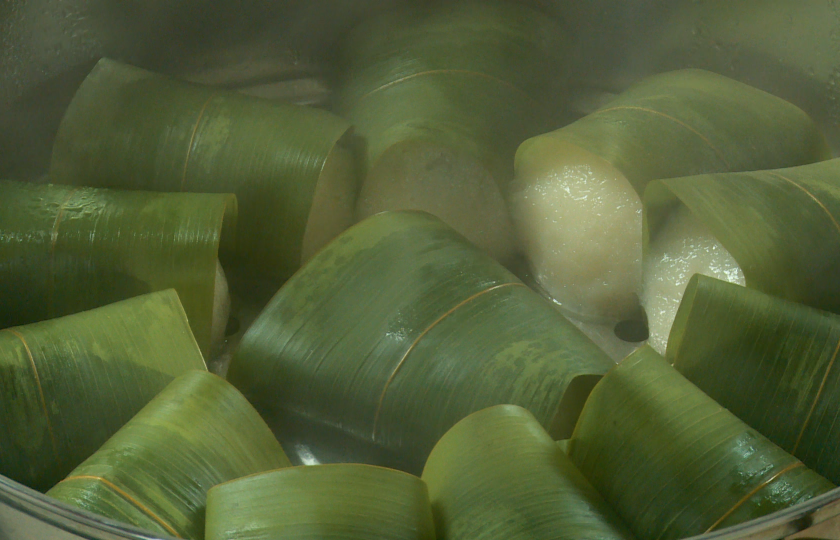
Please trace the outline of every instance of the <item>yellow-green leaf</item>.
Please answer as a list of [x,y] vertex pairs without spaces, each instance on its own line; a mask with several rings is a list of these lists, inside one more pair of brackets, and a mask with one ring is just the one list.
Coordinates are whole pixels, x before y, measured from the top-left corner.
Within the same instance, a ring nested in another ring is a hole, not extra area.
[[411,470],[419,470],[432,447],[450,427],[470,413],[497,404],[513,403],[528,409],[553,436],[568,436],[589,389],[615,363],[546,301],[537,295],[499,264],[433,216],[419,212],[385,212],[361,222],[335,239],[280,289],[243,338],[231,364],[228,377],[266,417],[293,415],[340,430],[394,452],[409,462]]
[[[332,154],[345,151],[337,145],[351,125],[326,111],[245,96],[235,92],[178,81],[108,59],[102,59],[84,81],[65,114],[54,143],[50,173],[54,182],[167,192],[235,193],[242,209],[237,228],[237,252],[243,264],[262,273],[284,280],[301,265],[304,238],[323,169]],[[355,177],[353,172],[348,179],[355,191]]]
[[176,378],[168,386],[98,450],[46,494],[72,505],[161,534],[197,540],[203,539],[207,493],[213,486],[256,473],[290,466],[288,459],[269,428],[243,396],[233,386],[209,372],[193,371]]
[[24,326],[0,330],[0,473],[38,490],[47,490],[93,453],[177,376],[189,370],[206,369],[201,353],[190,330],[185,313],[174,289],[134,298],[82,313]]
[[741,421],[687,380],[652,348],[645,346],[621,362],[602,379],[589,396],[569,444],[569,457],[639,538],[646,540],[667,540],[689,537],[750,520],[805,501],[834,488],[832,484]]
[[237,211],[236,198],[231,195],[150,193],[0,181],[0,327],[26,324],[90,309],[142,294],[172,288],[177,290],[198,343],[205,355],[209,356],[219,250],[223,243],[232,244]]
[[529,412],[517,406],[499,405],[472,414],[451,428],[436,445],[426,463],[422,477],[427,484],[436,519],[438,536],[448,540],[576,539],[581,540],[632,539],[632,533]]
[[837,410],[840,403],[840,366],[835,365],[840,347],[840,316],[769,296],[757,291],[698,275],[689,282],[670,336],[666,357],[686,378],[749,425],[835,483],[840,482],[840,457],[832,449],[840,447],[840,427],[836,426]]
[[207,540],[253,540],[276,538],[304,540],[326,538],[349,540],[435,540],[434,525],[426,486],[419,478],[399,471],[359,464],[333,464],[297,467],[264,473],[219,485],[209,491],[207,507]]

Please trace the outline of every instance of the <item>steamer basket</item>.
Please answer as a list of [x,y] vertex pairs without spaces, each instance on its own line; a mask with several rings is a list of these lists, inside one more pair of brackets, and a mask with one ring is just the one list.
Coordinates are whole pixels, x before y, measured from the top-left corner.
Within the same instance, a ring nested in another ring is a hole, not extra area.
[[[186,0],[179,2],[124,0],[11,0],[0,3],[0,177],[43,182],[56,129],[78,85],[99,58],[106,56],[185,79],[316,106],[329,100],[331,52],[337,39],[365,15],[411,0],[242,0]],[[793,102],[811,115],[824,131],[837,156],[840,149],[840,4],[832,0],[689,0],[653,1],[592,0],[585,2],[534,0],[526,2],[557,18],[572,38],[566,84],[571,93],[557,100],[568,104],[559,114],[565,123],[584,115],[638,79],[658,72],[687,67],[702,68],[735,78]],[[155,539],[142,531],[63,505],[0,475],[0,540]],[[795,535],[810,538],[840,539],[840,492],[840,487],[805,503],[754,521],[694,538],[771,540]],[[377,455],[360,442],[298,426],[286,426],[278,435],[291,459],[299,464],[342,461],[373,461],[411,469],[419,465],[395,462],[391,456]],[[228,354],[276,288],[273,284],[246,280],[230,275],[238,331],[229,337]],[[224,366],[225,354],[215,364]]]

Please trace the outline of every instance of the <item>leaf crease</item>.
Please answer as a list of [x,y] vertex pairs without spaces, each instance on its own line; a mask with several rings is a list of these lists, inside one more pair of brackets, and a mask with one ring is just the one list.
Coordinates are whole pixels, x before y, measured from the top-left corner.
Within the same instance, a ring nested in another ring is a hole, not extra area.
[[34,377],[39,394],[41,404],[44,414],[54,453],[60,463],[62,460],[57,448],[57,444],[47,407],[45,397],[36,364],[30,348],[23,335],[13,329],[5,329],[4,331],[11,333],[20,340],[24,347],[31,365]]
[[122,497],[141,511],[165,528],[169,533],[178,538],[182,538],[173,527],[166,522],[151,510],[127,492],[108,480],[99,476],[85,475],[70,476],[58,483],[63,483],[74,480],[90,480],[99,481]]
[[674,117],[664,113],[651,109],[645,107],[625,105],[612,107],[596,111],[591,115],[595,115],[617,110],[636,110],[645,112],[659,116],[670,120],[685,128],[701,138],[718,157],[728,170],[732,170],[731,166],[725,158],[720,150],[705,136],[693,127]]

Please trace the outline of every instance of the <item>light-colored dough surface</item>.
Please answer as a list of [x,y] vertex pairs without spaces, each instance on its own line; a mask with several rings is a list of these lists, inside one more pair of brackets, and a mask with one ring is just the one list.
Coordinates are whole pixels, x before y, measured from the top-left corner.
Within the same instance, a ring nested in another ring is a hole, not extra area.
[[325,162],[313,196],[313,200],[302,243],[301,262],[305,263],[329,242],[353,224],[358,184],[356,175],[354,159],[350,151],[338,146],[333,149]]
[[357,219],[360,220],[385,210],[423,210],[436,216],[502,263],[510,259],[515,249],[512,227],[504,199],[496,181],[483,165],[476,160],[443,146],[421,142],[411,142],[392,146],[373,166],[363,184],[357,207]]
[[588,317],[617,321],[629,316],[637,310],[641,281],[642,232],[642,203],[635,190],[622,174],[603,159],[565,142],[539,139],[528,140],[529,148],[521,149],[517,156],[516,177],[511,189],[510,206],[513,222],[535,277],[541,287],[567,311]]
[[744,274],[733,257],[702,223],[683,205],[675,209],[650,243],[645,259],[642,303],[647,315],[650,335],[648,343],[661,354],[665,354],[670,331],[688,282],[694,274],[701,274],[745,286]]

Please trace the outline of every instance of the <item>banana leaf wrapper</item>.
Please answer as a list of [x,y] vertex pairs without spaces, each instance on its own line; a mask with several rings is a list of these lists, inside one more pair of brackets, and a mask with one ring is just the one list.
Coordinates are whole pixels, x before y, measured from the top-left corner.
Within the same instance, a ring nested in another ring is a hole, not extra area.
[[303,539],[324,538],[348,540],[435,540],[435,532],[427,487],[419,478],[396,470],[360,464],[333,464],[327,465],[303,466],[268,472],[218,485],[209,491],[207,506],[207,540],[254,540],[266,538]]
[[529,412],[519,407],[500,405],[474,413],[457,424],[438,442],[427,460],[422,477],[427,484],[438,527],[438,537],[450,540],[504,540],[544,538],[563,539],[632,539],[632,533]]
[[387,148],[410,139],[423,140],[456,148],[485,162],[506,182],[511,175],[510,162],[517,145],[545,121],[547,99],[556,98],[554,81],[562,78],[560,55],[566,44],[563,33],[551,19],[521,4],[501,1],[481,2],[471,1],[402,9],[366,21],[351,32],[342,49],[343,77],[337,107],[368,140],[367,169]]
[[834,483],[840,482],[840,458],[833,449],[840,447],[840,431],[835,424],[840,383],[835,362],[840,346],[840,316],[769,296],[757,291],[697,274],[689,283],[672,330],[666,357],[686,378],[742,420]]
[[743,271],[747,286],[775,296],[831,312],[840,313],[840,284],[836,278],[840,270],[840,188],[836,180],[840,172],[840,158],[809,165],[778,170],[709,175],[663,180],[652,183],[645,195],[645,239],[650,240],[674,206],[682,204],[710,230],[737,262]]
[[62,121],[54,144],[50,174],[52,182],[165,192],[235,193],[242,209],[237,225],[236,261],[261,274],[285,280],[300,266],[311,209],[325,164],[334,153],[346,151],[338,144],[351,128],[347,122],[325,111],[259,99],[228,91],[175,80],[105,58],[99,62],[76,93]]
[[587,478],[626,522],[637,537],[644,539],[679,539],[705,533],[760,517],[797,504],[833,489],[834,485],[745,424],[687,380],[653,349],[645,346],[625,359],[606,375],[590,394],[569,443],[569,456]]
[[206,369],[201,353],[190,330],[185,313],[174,289],[141,296],[82,313],[24,326],[0,330],[0,427],[0,474],[40,491],[47,490],[93,453],[177,376],[187,371]]
[[204,538],[207,492],[214,486],[230,480],[292,465],[269,428],[245,398],[232,386],[217,376],[205,371],[190,371],[174,380],[98,450],[49,491],[47,495],[71,505],[160,534],[199,540]]
[[669,72],[649,77],[634,85],[593,113],[563,128],[525,141],[516,152],[516,169],[548,161],[559,148],[574,148],[594,161],[605,162],[626,178],[641,197],[650,180],[711,173],[745,171],[797,166],[831,158],[831,153],[824,138],[808,115],[792,104],[765,92],[720,75],[701,70],[689,69]]
[[509,403],[528,408],[553,436],[568,435],[590,388],[615,363],[565,318],[500,265],[432,215],[420,212],[385,212],[357,224],[333,241],[281,288],[246,334],[232,361],[228,377],[268,419],[290,413],[340,430],[393,452],[420,468],[434,445],[449,428],[470,413],[494,405]]
[[0,327],[25,324],[83,311],[142,294],[172,288],[176,289],[186,312],[196,339],[205,355],[209,355],[212,329],[218,253],[222,247],[233,243],[233,228],[237,214],[236,197],[229,195],[129,192],[0,181]]

